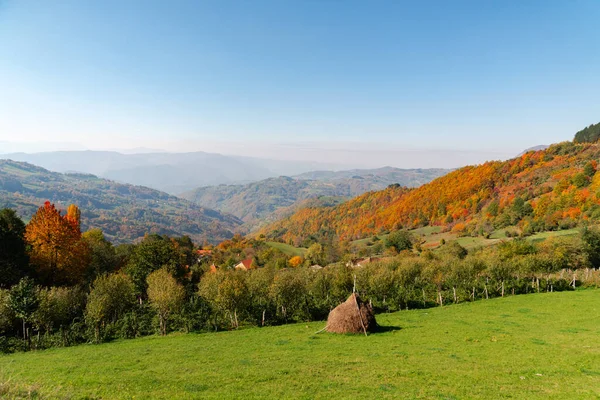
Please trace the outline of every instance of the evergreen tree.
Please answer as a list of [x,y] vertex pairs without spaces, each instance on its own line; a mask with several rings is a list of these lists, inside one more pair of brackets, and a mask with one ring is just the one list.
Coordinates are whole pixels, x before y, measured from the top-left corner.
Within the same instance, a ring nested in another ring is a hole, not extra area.
[[25,225],[12,209],[2,209],[0,212],[0,288],[5,287],[9,287],[15,284],[28,273],[28,258],[26,252],[26,247],[24,238],[25,230]]
[[596,229],[584,228],[581,235],[583,244],[583,250],[590,265],[594,268],[600,268],[600,232]]

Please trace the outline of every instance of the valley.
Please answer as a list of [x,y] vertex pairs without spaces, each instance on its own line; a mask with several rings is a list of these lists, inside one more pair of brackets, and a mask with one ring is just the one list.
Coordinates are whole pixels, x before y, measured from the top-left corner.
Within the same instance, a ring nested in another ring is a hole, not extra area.
[[250,157],[225,155],[198,151],[184,153],[152,152],[133,154],[126,154],[114,151],[89,151],[63,151],[32,153],[18,153],[0,154],[0,158],[30,163],[54,172],[91,174],[122,183],[148,187],[174,195],[203,186],[226,184],[237,184],[251,182],[282,175],[294,175],[321,168],[340,168],[340,165],[305,161],[283,161]]
[[290,215],[300,208],[321,203],[323,205],[329,202],[339,203],[367,192],[382,190],[391,185],[417,187],[449,172],[443,169],[420,169],[408,170],[386,167],[371,170],[329,171],[315,171],[291,177],[272,178],[244,185],[226,185],[203,187],[182,194],[181,197],[205,207],[232,214],[244,221],[244,227],[247,232],[251,232],[272,222]]
[[144,187],[118,183],[87,174],[63,174],[52,172],[30,164],[0,159],[0,208],[10,208],[16,210],[25,220],[29,220],[36,210],[48,200],[65,209],[69,204],[76,203],[83,209],[82,224],[84,230],[95,228],[102,229],[107,238],[116,243],[130,243],[142,238],[149,233],[161,234],[175,236],[188,235],[199,243],[206,241],[217,243],[233,236],[241,224],[240,220],[233,216],[199,206],[166,193]]

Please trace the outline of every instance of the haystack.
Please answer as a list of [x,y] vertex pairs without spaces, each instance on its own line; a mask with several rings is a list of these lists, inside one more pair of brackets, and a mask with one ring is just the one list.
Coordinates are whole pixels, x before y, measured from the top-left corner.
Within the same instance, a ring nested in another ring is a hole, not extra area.
[[362,302],[358,294],[354,293],[345,301],[330,312],[327,322],[326,331],[336,333],[365,333],[373,331],[377,325],[373,312],[372,307],[368,304]]

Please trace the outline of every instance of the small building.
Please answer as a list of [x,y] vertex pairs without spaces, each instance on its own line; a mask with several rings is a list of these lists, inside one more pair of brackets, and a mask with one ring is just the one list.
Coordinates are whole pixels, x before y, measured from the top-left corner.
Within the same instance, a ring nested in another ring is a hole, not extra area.
[[355,268],[362,267],[369,263],[374,262],[381,260],[381,258],[377,257],[365,257],[367,258],[362,258],[354,259],[348,262],[347,262],[346,266],[351,268]]
[[237,270],[242,270],[246,271],[252,268],[253,268],[253,260],[251,259],[247,259],[243,260],[234,267]]
[[218,271],[219,267],[218,266],[217,267],[214,263],[210,265],[209,270],[210,273],[216,273]]
[[205,250],[201,249],[196,251],[199,263],[203,261],[205,259],[212,256],[212,251],[210,250]]
[[319,271],[317,270],[322,270],[323,268],[323,267],[317,264],[313,265],[309,267],[311,270]]

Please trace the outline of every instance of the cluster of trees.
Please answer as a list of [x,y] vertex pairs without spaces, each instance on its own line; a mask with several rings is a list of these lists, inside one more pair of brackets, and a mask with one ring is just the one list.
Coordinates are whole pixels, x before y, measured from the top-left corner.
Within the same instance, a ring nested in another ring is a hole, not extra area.
[[[130,338],[176,330],[187,332],[237,328],[242,325],[264,326],[289,322],[324,319],[330,310],[346,299],[355,287],[379,312],[433,306],[531,292],[564,290],[582,283],[600,285],[600,274],[593,269],[600,267],[600,231],[586,229],[577,237],[550,240],[536,245],[522,239],[511,240],[492,248],[469,252],[455,242],[444,244],[438,251],[411,251],[415,242],[408,232],[400,231],[389,236],[383,244],[393,256],[354,269],[343,261],[352,255],[337,255],[337,262],[320,269],[310,267],[314,263],[328,264],[328,246],[314,242],[304,258],[287,256],[267,245],[264,240],[247,239],[237,236],[210,249],[210,257],[198,263],[198,254],[190,238],[149,235],[137,244],[113,246],[98,229],[81,234],[79,227],[79,210],[72,205],[63,216],[52,204],[46,203],[26,226],[10,209],[0,211],[0,267],[3,271],[0,292],[0,351],[10,351],[104,341],[116,338]],[[252,257],[256,264],[250,271],[232,270],[233,259]],[[224,262],[217,271],[211,271],[208,264]]]
[[600,138],[600,123],[596,124],[593,124],[587,127],[576,133],[574,140],[574,142],[579,143],[593,143],[597,142]]
[[480,165],[461,168],[416,189],[409,189],[394,185],[382,191],[368,193],[334,207],[312,207],[301,209],[293,215],[262,229],[259,233],[274,240],[279,240],[298,245],[311,236],[324,240],[354,240],[404,228],[409,229],[433,224],[462,235],[485,236],[498,229],[515,225],[526,234],[542,231],[570,228],[586,222],[600,219],[600,176],[597,172],[597,161],[600,157],[600,148],[597,144],[565,142],[551,146],[546,150],[527,153],[520,157],[503,162],[490,162]]
[[151,333],[156,327],[166,334],[171,309],[179,307],[198,282],[199,270],[194,274],[193,268],[197,260],[194,245],[189,237],[170,238],[166,236],[148,235],[137,245],[130,244],[115,246],[106,239],[100,229],[94,229],[81,234],[79,208],[71,204],[64,215],[51,203],[46,202],[33,216],[27,225],[10,209],[0,210],[0,335],[0,349],[27,348],[33,345],[39,347],[60,344],[65,345],[86,340],[99,340],[114,333],[104,328],[118,321],[136,304],[146,312],[136,316],[127,314],[130,319],[143,325],[129,331]]
[[241,260],[251,258],[255,268],[276,270],[319,262],[324,264],[338,259],[338,251],[319,244],[313,245],[305,257],[291,257],[270,246],[263,240],[246,239],[238,235],[215,246],[205,245],[211,256],[200,260],[195,245],[189,237],[172,237],[150,234],[138,243],[114,246],[98,228],[81,233],[80,209],[72,204],[64,215],[51,202],[46,202],[33,216],[27,225],[10,209],[0,210],[0,323],[0,350],[36,348],[92,341],[101,341],[116,337],[133,337],[160,332],[165,335],[169,329],[194,330],[207,329],[210,314],[207,301],[198,295],[198,282],[214,263],[224,270],[229,270]]
[[307,238],[302,245],[309,250],[302,256],[287,254],[268,244],[264,237],[253,238],[235,235],[232,239],[223,241],[218,246],[205,245],[204,248],[211,251],[211,256],[201,260],[200,267],[206,270],[213,264],[224,269],[232,268],[243,259],[251,259],[253,267],[258,268],[266,267],[283,268],[290,266],[295,267],[302,265],[306,266],[331,264],[341,260],[352,251],[350,243],[346,242],[319,242],[313,237]]
[[[359,268],[351,268],[342,262],[330,265],[323,269],[299,268],[278,269],[270,267],[255,269],[248,272],[225,270],[205,275],[200,281],[198,294],[209,307],[211,315],[210,324],[215,328],[236,328],[242,324],[261,325],[287,322],[324,319],[332,308],[345,300],[355,285],[363,297],[369,300],[378,311],[386,311],[435,306],[517,294],[566,290],[585,283],[596,286],[600,285],[600,232],[586,229],[577,237],[552,239],[537,245],[520,238],[502,243],[495,247],[469,252],[456,242],[446,244],[437,252],[425,251],[420,253],[403,251],[396,256],[367,264]],[[404,243],[405,235],[398,235],[399,243]]]

